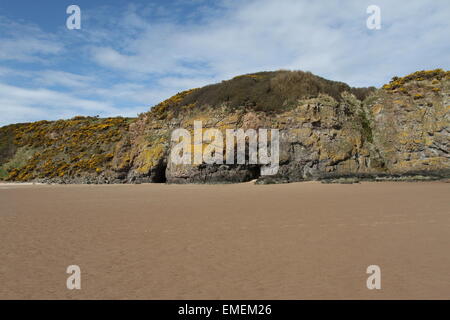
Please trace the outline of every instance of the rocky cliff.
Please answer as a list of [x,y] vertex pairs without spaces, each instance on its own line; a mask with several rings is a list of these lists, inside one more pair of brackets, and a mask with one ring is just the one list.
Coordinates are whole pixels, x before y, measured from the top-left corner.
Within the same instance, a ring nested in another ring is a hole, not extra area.
[[[184,183],[214,183],[241,182],[256,179],[261,183],[358,178],[373,179],[430,179],[450,177],[450,71],[438,70],[420,71],[402,78],[395,78],[381,88],[352,88],[343,83],[331,81],[303,72],[278,71],[244,75],[217,84],[182,92],[155,106],[135,119],[78,117],[69,120],[49,121],[11,125],[0,128],[0,179],[11,181],[33,181],[67,183],[126,183],[155,182]],[[178,128],[185,128],[192,132],[194,120],[202,121],[203,128],[232,129],[252,129],[267,128],[278,129],[280,134],[280,153],[278,174],[261,177],[261,166],[256,164],[191,164],[175,165],[168,159],[171,148],[171,132]]]

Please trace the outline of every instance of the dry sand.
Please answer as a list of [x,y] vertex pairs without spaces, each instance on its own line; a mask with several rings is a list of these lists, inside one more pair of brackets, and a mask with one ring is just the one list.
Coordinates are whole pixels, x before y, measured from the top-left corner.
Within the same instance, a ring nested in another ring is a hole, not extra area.
[[[0,185],[0,299],[98,298],[127,299],[360,299],[426,298],[450,299],[450,184],[441,182],[413,183],[388,182],[347,185],[326,185],[314,182],[264,186],[247,183],[234,185],[162,185],[156,184],[136,185],[72,186]],[[366,285],[366,267],[373,264],[380,265],[382,274],[382,290],[367,290]],[[66,267],[73,264],[81,266],[81,290],[69,291],[66,287]]]

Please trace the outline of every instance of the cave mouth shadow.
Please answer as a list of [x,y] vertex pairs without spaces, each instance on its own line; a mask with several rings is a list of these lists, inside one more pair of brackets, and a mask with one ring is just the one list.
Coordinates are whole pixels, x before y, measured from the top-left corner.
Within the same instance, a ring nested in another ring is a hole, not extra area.
[[154,169],[154,171],[152,175],[152,183],[165,183],[167,182],[166,173],[167,164],[165,161],[161,161]]
[[261,176],[261,165],[254,165],[249,167],[249,177],[247,181],[251,181],[257,179],[259,179]]

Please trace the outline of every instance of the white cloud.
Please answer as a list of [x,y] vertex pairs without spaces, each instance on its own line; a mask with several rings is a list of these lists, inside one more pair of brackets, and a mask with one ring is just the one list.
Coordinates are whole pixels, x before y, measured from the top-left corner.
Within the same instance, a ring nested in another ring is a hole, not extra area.
[[224,2],[226,9],[219,18],[216,14],[202,24],[156,23],[145,22],[136,12],[127,13],[122,23],[129,23],[128,28],[139,27],[140,34],[130,39],[125,37],[126,46],[93,47],[93,59],[102,66],[130,73],[138,72],[152,74],[170,73],[197,78],[206,76],[224,79],[241,73],[284,68],[308,70],[323,76],[347,82],[353,85],[379,85],[388,80],[393,72],[400,74],[422,68],[429,68],[438,65],[445,68],[450,64],[448,53],[450,46],[447,40],[450,23],[448,18],[450,4],[445,1],[429,3],[421,1],[395,2],[383,0],[378,1],[382,15],[382,29],[375,31],[366,29],[366,9],[371,1],[323,1],[289,0],[281,1],[260,0],[256,1]]
[[157,88],[150,88],[144,85],[131,82],[122,82],[109,87],[93,87],[84,89],[80,91],[80,94],[88,95],[92,95],[112,102],[116,101],[126,101],[131,104],[138,103],[146,106],[147,111],[151,105],[148,101],[161,101],[174,94],[173,89],[160,86]]
[[450,29],[450,1],[425,2],[420,0],[396,1],[378,0],[382,17],[382,30],[370,30],[366,29],[366,7],[374,2],[367,0],[328,1],[282,0],[202,1],[193,2],[182,2],[169,4],[129,5],[122,11],[113,7],[99,7],[83,10],[83,26],[80,32],[58,31],[52,34],[43,32],[38,26],[14,22],[0,15],[0,60],[3,64],[0,68],[0,124],[24,121],[72,117],[77,114],[109,116],[122,114],[132,116],[180,91],[228,79],[240,74],[281,68],[307,70],[329,79],[343,81],[355,86],[381,85],[395,75],[403,75],[421,69],[441,68],[449,69],[450,63],[448,33]]
[[107,103],[79,98],[73,95],[68,94],[46,89],[29,89],[0,83],[0,108],[2,116],[0,120],[0,125],[18,121],[22,122],[43,119],[57,119],[82,113],[91,115],[95,115],[95,112],[102,113],[106,115],[117,113],[117,109]]
[[61,86],[75,89],[78,88],[88,87],[93,84],[96,79],[93,75],[82,75],[56,70],[43,70],[45,71],[33,72],[34,76],[34,82],[40,86]]
[[44,60],[37,55],[53,55],[61,52],[61,46],[51,41],[43,39],[37,39],[30,37],[19,39],[3,39],[0,43],[0,60],[15,60],[27,62],[40,61]]
[[7,17],[0,16],[0,30],[2,31],[0,34],[0,60],[10,61],[33,62],[45,62],[45,57],[58,54],[63,51],[63,45],[52,35],[42,32],[39,27],[32,25],[18,23],[6,18]]

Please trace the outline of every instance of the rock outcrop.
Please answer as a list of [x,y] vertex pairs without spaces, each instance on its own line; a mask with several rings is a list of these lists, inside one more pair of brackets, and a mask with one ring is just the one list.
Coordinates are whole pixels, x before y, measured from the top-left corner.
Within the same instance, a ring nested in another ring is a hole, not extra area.
[[373,135],[373,144],[378,149],[388,171],[393,174],[402,174],[415,172],[420,173],[447,171],[449,168],[450,154],[450,85],[449,72],[434,70],[418,72],[403,78],[394,78],[392,82],[386,85],[365,101],[364,105],[371,124]]
[[[352,88],[343,83],[330,81],[305,72],[266,72],[241,76],[221,83],[180,93],[154,107],[136,119],[116,118],[102,119],[86,117],[77,117],[70,120],[48,121],[12,125],[0,128],[0,179],[12,181],[38,181],[64,183],[138,183],[145,182],[194,183],[232,183],[258,179],[258,183],[273,183],[312,180],[358,178],[376,179],[409,177],[450,178],[450,71],[439,70],[421,71],[402,78],[396,78],[381,88]],[[169,158],[171,147],[171,134],[174,129],[183,128],[193,132],[193,121],[202,121],[203,129],[216,128],[223,132],[227,129],[278,129],[280,136],[280,153],[278,174],[271,176],[261,176],[261,164],[173,164]]]

